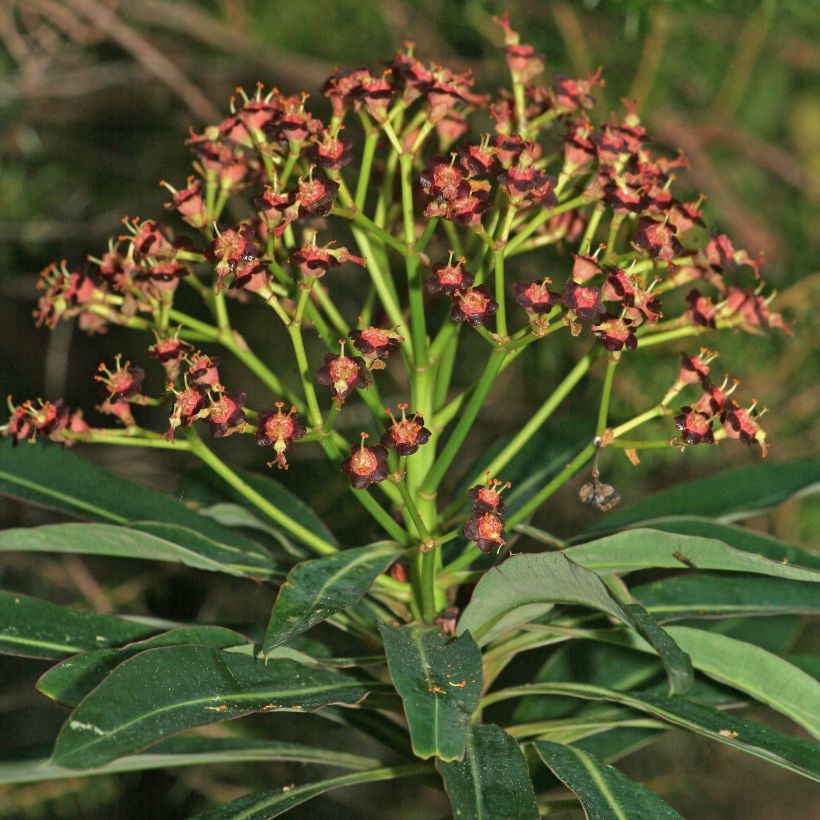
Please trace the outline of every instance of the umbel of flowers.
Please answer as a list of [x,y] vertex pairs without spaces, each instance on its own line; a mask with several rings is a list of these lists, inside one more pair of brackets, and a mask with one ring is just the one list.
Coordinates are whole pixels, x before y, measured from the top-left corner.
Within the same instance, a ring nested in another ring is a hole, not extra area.
[[[464,534],[462,566],[481,552],[505,551],[508,530],[531,515],[573,474],[595,459],[585,500],[607,509],[618,499],[598,479],[599,459],[605,450],[621,450],[636,464],[641,448],[714,445],[727,437],[767,454],[759,404],[713,370],[715,355],[694,340],[732,329],[756,333],[787,326],[771,309],[757,258],[703,225],[702,198],[686,202],[675,194],[676,174],[687,162],[655,148],[632,104],[599,123],[590,116],[601,71],[580,79],[544,78],[545,60],[519,38],[505,16],[498,19],[511,83],[491,96],[476,92],[473,77],[420,59],[408,43],[384,70],[336,70],[321,89],[324,100],[258,86],[252,95],[239,90],[225,119],[189,136],[194,172],[175,186],[166,182],[168,219],[125,218],[123,233],[81,265],[52,264],[41,273],[36,321],[48,328],[72,318],[90,335],[117,327],[144,334],[146,361],[99,368],[102,395],[93,424],[59,399],[13,402],[2,432],[15,443],[43,438],[65,445],[81,442],[173,448],[193,454],[226,478],[233,473],[200,438],[202,429],[215,437],[252,436],[271,456],[268,465],[287,469],[299,444],[317,443],[377,524],[407,548],[414,610],[429,623],[447,602],[434,580],[442,568],[441,546]],[[533,345],[559,344],[553,335],[579,347],[578,363],[528,424],[486,466],[497,476],[600,357],[607,360],[597,424],[587,446],[560,475],[505,518],[501,478],[473,485],[471,511],[446,479],[501,371]],[[672,343],[667,390],[636,417],[611,426],[608,410],[618,366],[646,349]],[[236,328],[249,301],[257,301],[288,334],[290,349],[251,349]],[[478,334],[488,348],[483,374],[462,392],[451,385],[460,345],[466,333]],[[247,378],[261,381],[270,397],[259,407],[249,407],[244,383],[224,385],[217,351],[246,365]],[[352,447],[344,420],[352,403],[361,403],[371,420]],[[624,437],[654,419],[666,420],[668,434],[659,440]],[[145,405],[167,410],[166,429],[149,431],[140,424]],[[184,313],[175,297],[184,288],[201,298],[202,310]],[[563,263],[545,262],[544,247],[563,251]],[[385,393],[399,406],[385,418]]]

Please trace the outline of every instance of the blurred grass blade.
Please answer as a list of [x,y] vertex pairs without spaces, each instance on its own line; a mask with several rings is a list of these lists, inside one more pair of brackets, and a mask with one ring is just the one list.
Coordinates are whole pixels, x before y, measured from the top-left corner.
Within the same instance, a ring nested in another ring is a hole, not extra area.
[[288,659],[272,660],[267,664],[248,655],[200,646],[183,646],[147,650],[120,664],[73,711],[61,730],[55,745],[54,762],[67,768],[91,768],[140,750],[172,733],[255,712],[282,710],[304,712],[314,711],[330,704],[354,705],[368,694],[368,688],[359,681],[335,670],[307,666]]
[[200,533],[177,525],[155,522],[138,522],[132,527],[98,523],[66,523],[27,528],[0,530],[0,552],[50,552],[108,556],[179,563],[198,569],[240,576],[266,579],[282,573],[282,569],[261,547],[249,541],[238,547],[215,541]]
[[298,743],[240,738],[220,738],[191,734],[163,741],[155,745],[150,752],[129,756],[97,768],[82,770],[66,769],[52,763],[49,756],[27,758],[18,754],[14,759],[0,760],[0,784],[25,783],[64,778],[113,774],[123,772],[225,763],[239,764],[255,761],[289,761],[350,769],[367,769],[378,765],[378,760],[333,749],[322,749]]
[[34,658],[59,659],[81,652],[126,644],[152,635],[159,631],[159,627],[136,622],[112,615],[101,615],[55,604],[20,594],[0,591],[0,653]]
[[414,753],[423,760],[436,755],[445,762],[461,759],[464,754],[467,730],[470,718],[480,700],[482,684],[481,654],[470,634],[463,634],[457,639],[448,639],[439,629],[415,626],[395,627],[380,622],[379,629],[383,639],[391,678],[403,702]]
[[73,708],[118,665],[134,655],[145,650],[164,646],[187,645],[199,645],[222,648],[246,644],[248,640],[238,632],[218,626],[192,626],[175,628],[150,638],[130,643],[118,649],[101,649],[76,655],[51,668],[41,676],[36,685],[37,690],[51,699]]
[[664,721],[736,748],[816,781],[820,782],[820,747],[816,743],[784,734],[765,726],[736,717],[729,713],[679,697],[670,698],[647,693],[620,692],[603,687],[574,683],[539,683],[508,688],[484,696],[483,707],[509,698],[540,695],[573,697],[589,700],[604,700],[622,704],[657,717]]
[[280,588],[263,641],[263,652],[268,652],[331,616],[357,603],[368,591],[377,577],[403,553],[395,542],[380,542],[363,547],[342,551],[334,555],[301,563],[293,568]]
[[801,670],[774,654],[751,644],[719,634],[689,627],[675,626],[667,629],[680,646],[690,654],[697,668],[709,676],[745,693],[787,716],[804,728],[816,738],[820,738],[820,683]]
[[635,587],[630,591],[655,618],[661,621],[689,618],[708,618],[736,616],[763,616],[777,614],[820,614],[820,595],[816,586],[811,583],[752,575],[732,576],[694,573],[665,578]]
[[465,755],[463,761],[437,762],[437,768],[444,782],[456,820],[538,820],[539,814],[526,761],[518,744],[496,724],[471,725],[467,735]]
[[626,526],[664,516],[694,515],[717,518],[725,522],[745,518],[777,506],[796,495],[816,491],[820,485],[820,459],[799,459],[787,462],[769,463],[723,471],[713,476],[683,483],[660,491],[638,502],[606,516],[586,529],[586,533],[599,533],[620,529]]
[[350,774],[314,783],[305,784],[300,786],[288,786],[276,791],[261,792],[248,794],[215,809],[196,815],[193,820],[251,820],[270,820],[315,797],[332,790],[364,783],[369,783],[425,774],[430,770],[429,764],[422,763],[402,766],[388,767]]
[[538,741],[533,745],[544,763],[579,798],[587,818],[595,820],[683,820],[681,816],[657,795],[592,754],[567,745],[546,741]]
[[715,570],[752,573],[802,581],[820,582],[820,572],[795,566],[775,562],[762,557],[735,549],[715,539],[676,534],[641,528],[622,532],[564,550],[561,554],[590,570],[606,573],[622,573],[651,568]]

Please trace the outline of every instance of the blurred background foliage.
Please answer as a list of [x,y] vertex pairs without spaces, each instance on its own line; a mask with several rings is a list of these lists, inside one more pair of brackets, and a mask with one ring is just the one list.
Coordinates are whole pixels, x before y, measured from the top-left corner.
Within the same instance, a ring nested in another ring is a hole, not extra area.
[[[820,357],[816,328],[820,289],[818,202],[820,198],[820,6],[811,0],[507,0],[315,0],[284,3],[265,0],[2,0],[0,18],[0,389],[19,400],[39,395],[92,409],[91,377],[98,362],[121,350],[142,362],[145,345],[116,330],[104,337],[85,338],[65,323],[52,333],[33,326],[34,275],[55,258],[77,264],[120,232],[122,215],[161,216],[165,197],[156,183],[163,178],[178,184],[188,173],[187,131],[221,119],[234,88],[263,82],[289,92],[312,91],[311,106],[323,110],[318,88],[334,66],[377,65],[410,39],[418,55],[458,69],[473,68],[481,90],[493,90],[507,81],[492,15],[508,9],[514,26],[547,57],[548,73],[580,76],[603,65],[606,83],[592,117],[603,120],[623,97],[637,98],[649,131],[672,154],[681,146],[692,165],[679,182],[680,194],[706,194],[708,221],[751,252],[766,251],[765,276],[779,294],[775,307],[785,313],[795,332],[752,339],[738,334],[718,341],[722,367],[741,380],[743,397],[758,396],[771,409],[764,420],[775,460],[817,453]],[[136,570],[127,561],[21,558],[0,565],[1,586],[104,611],[142,612],[181,619],[256,621],[266,618],[271,594],[175,568]],[[203,793],[226,800],[243,790],[230,770],[126,776],[91,789],[80,780],[0,791],[0,816],[183,816]],[[706,751],[696,738],[677,749],[673,737],[661,753],[636,756],[634,766],[658,773],[656,787],[687,817],[782,817],[787,775],[744,761],[742,778],[732,753],[710,748],[697,789],[679,774]],[[615,453],[602,466],[628,502],[669,483],[755,460],[759,454],[724,443],[718,451],[697,447],[684,454],[649,451],[637,470]],[[579,346],[558,350],[537,346],[524,368],[511,368],[485,412],[472,455],[491,442],[500,424],[512,430],[542,401],[552,376],[566,371]],[[39,663],[3,660],[6,680],[20,680],[0,692],[0,709],[11,733],[32,744],[52,737],[63,714],[31,689]],[[656,402],[677,372],[677,358],[670,350],[636,356],[618,372],[612,418],[626,418]],[[178,464],[166,454],[114,450],[82,452],[135,479],[170,489],[176,487]],[[341,500],[340,482],[323,477],[319,462],[291,470],[286,480],[341,525],[358,512]],[[818,543],[820,508],[802,500],[753,523],[787,540]],[[591,514],[576,501],[577,480],[556,497],[547,514],[551,530],[570,533]],[[560,436],[591,427],[598,387],[593,383],[570,402]],[[311,805],[297,817],[374,817],[345,794]],[[565,275],[569,265],[546,252],[527,256],[521,270],[530,275]],[[7,502],[0,510],[8,525],[51,520],[40,513]],[[419,817],[398,797],[389,811],[376,789],[371,803],[382,817]],[[252,312],[247,336],[265,342],[269,318]],[[259,455],[244,441],[232,457],[260,470]],[[801,784],[796,786],[792,816],[809,816]],[[303,777],[279,768],[276,783]],[[759,779],[766,789],[740,787]],[[725,795],[724,776],[735,782]]]

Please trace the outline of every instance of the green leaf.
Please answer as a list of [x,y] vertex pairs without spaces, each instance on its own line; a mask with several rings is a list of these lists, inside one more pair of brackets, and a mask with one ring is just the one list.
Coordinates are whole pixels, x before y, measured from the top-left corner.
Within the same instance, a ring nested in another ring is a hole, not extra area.
[[452,762],[437,761],[437,768],[442,778],[451,803],[455,820],[538,820],[539,814],[526,760],[515,740],[494,724],[471,725],[468,732],[464,760]]
[[480,699],[482,686],[481,652],[469,633],[449,640],[438,629],[414,626],[394,627],[380,622],[379,629],[383,639],[391,678],[402,700],[410,732],[413,750],[417,757],[426,759],[435,755],[446,762],[463,758],[469,720]]
[[542,683],[513,687],[492,693],[483,699],[483,707],[513,697],[524,697],[536,695],[575,697],[588,700],[604,700],[622,704],[657,717],[664,721],[733,747],[820,782],[820,746],[812,742],[780,733],[768,727],[736,717],[729,713],[679,697],[669,698],[653,694],[623,693],[602,687],[573,683]]
[[142,749],[168,735],[187,729],[255,712],[287,711],[310,712],[331,704],[353,705],[366,696],[368,690],[361,682],[335,670],[311,667],[286,659],[273,660],[268,663],[245,654],[199,646],[155,648],[141,653],[119,665],[72,712],[59,734],[55,747],[54,763],[69,768],[90,768]]
[[815,491],[820,483],[820,459],[799,459],[780,463],[770,463],[724,471],[713,476],[684,483],[665,489],[607,516],[586,529],[588,533],[612,531],[633,524],[665,516],[694,515],[720,518],[723,522],[741,519],[777,506],[795,495]]
[[243,577],[268,578],[281,572],[279,566],[257,545],[230,546],[223,542],[217,542],[199,533],[177,525],[153,522],[139,522],[130,527],[91,523],[66,523],[27,528],[0,530],[0,552],[53,552],[111,556],[147,560],[155,560],[179,563],[198,569],[220,572]]
[[606,613],[621,621],[626,619],[625,613],[596,574],[568,560],[565,553],[517,554],[488,571],[480,580],[458,623],[459,634],[469,630],[481,646],[513,628],[531,621],[549,611],[555,603],[582,605]]
[[813,614],[820,612],[820,594],[812,583],[750,575],[729,576],[694,573],[665,578],[633,588],[631,592],[655,618],[662,621],[689,618],[709,618],[734,615],[755,616],[790,613]]
[[685,694],[691,687],[694,680],[694,674],[691,659],[670,634],[659,626],[652,617],[642,606],[635,604],[625,604],[624,608],[630,616],[634,628],[650,644],[660,657],[666,671],[670,688],[670,694]]
[[681,816],[657,795],[592,754],[567,745],[546,741],[537,741],[533,744],[545,765],[579,798],[587,818],[594,820],[681,820]]
[[125,644],[151,635],[159,631],[158,627],[110,615],[100,615],[62,606],[20,594],[0,591],[0,653],[35,658],[58,659],[80,652]]
[[794,720],[816,738],[820,738],[820,684],[812,677],[776,655],[758,647],[723,635],[683,626],[677,626],[667,629],[673,638],[688,652],[697,668],[711,677],[748,694]]
[[248,794],[215,809],[197,815],[193,820],[269,820],[282,814],[314,797],[335,789],[359,784],[391,780],[401,777],[425,774],[428,769],[428,764],[412,764],[405,766],[389,767],[351,774],[299,786],[288,786],[276,791],[261,792]]
[[218,738],[192,734],[169,739],[155,745],[150,752],[126,757],[97,768],[78,771],[63,768],[51,762],[50,757],[28,757],[18,754],[12,759],[0,761],[0,784],[24,783],[48,780],[112,774],[123,772],[222,763],[245,763],[255,761],[290,761],[351,769],[369,769],[379,764],[375,759],[339,751],[338,749],[322,749],[297,743],[239,738]]
[[50,698],[67,706],[74,707],[118,665],[139,652],[158,647],[191,644],[222,648],[245,644],[248,640],[238,632],[218,626],[193,626],[175,628],[150,638],[132,643],[117,649],[101,649],[76,655],[53,667],[41,676],[36,685],[38,691]]
[[280,588],[263,641],[263,651],[266,653],[338,612],[356,604],[368,591],[375,580],[403,551],[393,542],[380,542],[360,548],[345,550],[331,556],[300,563],[293,568]]
[[[309,506],[296,495],[279,482],[268,476],[240,469],[234,469],[235,473],[254,490],[292,519],[330,544],[338,546],[339,542],[328,527]],[[242,506],[248,507],[247,499],[225,483],[208,468],[202,467],[184,473],[181,491],[184,497],[191,495],[199,499],[210,498],[212,503],[221,500],[231,500]]]
[[640,526],[655,530],[716,539],[738,550],[755,553],[776,562],[793,564],[820,571],[820,555],[792,546],[770,536],[741,527],[718,522],[712,519],[689,516],[682,517],[662,518],[642,522]]
[[13,448],[9,439],[0,439],[0,493],[22,499],[81,518],[116,524],[125,524],[136,521],[150,521],[171,524],[196,532],[222,544],[259,551],[258,545],[190,509],[186,505],[163,493],[131,482],[107,471],[65,449],[41,443]]
[[564,550],[561,554],[590,570],[606,573],[623,573],[650,568],[666,568],[733,571],[767,575],[787,579],[820,582],[820,572],[774,562],[768,559],[732,548],[718,540],[664,532],[642,528],[622,532]]

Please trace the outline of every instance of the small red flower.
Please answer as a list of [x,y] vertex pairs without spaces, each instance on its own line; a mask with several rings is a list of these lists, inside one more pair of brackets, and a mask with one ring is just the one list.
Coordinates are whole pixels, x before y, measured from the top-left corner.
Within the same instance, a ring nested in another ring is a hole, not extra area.
[[572,79],[556,75],[552,91],[552,97],[555,108],[562,114],[575,112],[580,109],[590,109],[594,107],[595,99],[591,94],[591,90],[594,85],[605,86],[602,77],[602,71],[600,67],[595,74],[587,74],[586,79]]
[[208,412],[205,408],[205,394],[200,390],[186,385],[182,391],[171,390],[175,398],[175,400],[169,420],[169,430],[163,435],[172,441],[176,430],[179,426],[190,427],[196,419],[201,417]]
[[326,216],[331,211],[340,185],[332,180],[321,170],[311,170],[307,179],[299,179],[296,200],[302,212],[315,216]]
[[599,288],[583,286],[569,278],[565,283],[565,292],[562,297],[562,303],[580,319],[586,321],[595,321],[606,313],[606,309],[601,300],[601,292]]
[[273,446],[276,455],[274,461],[268,463],[269,468],[276,464],[279,469],[287,469],[288,465],[285,454],[295,441],[304,437],[307,431],[296,412],[296,408],[292,407],[287,414],[282,412],[284,402],[275,402],[275,410],[259,412],[257,419],[256,441],[259,446]]
[[760,445],[763,457],[767,457],[768,451],[765,433],[755,419],[765,411],[758,412],[756,408],[757,403],[755,400],[749,408],[741,408],[733,401],[731,408],[721,413],[721,421],[727,437],[740,440],[745,446]]
[[657,260],[668,262],[681,255],[683,248],[676,236],[676,229],[672,223],[667,221],[660,222],[650,218],[644,217],[639,219],[635,240],[635,246],[648,251],[653,258]]
[[137,255],[143,257],[169,256],[173,254],[173,247],[164,234],[155,220],[147,220],[141,223],[136,219],[133,223],[126,223],[126,227],[133,232],[132,244]]
[[179,335],[175,334],[167,338],[157,338],[156,343],[148,348],[148,355],[152,358],[157,359],[164,369],[169,382],[174,382],[178,376],[181,362],[192,348],[190,344],[179,339]]
[[205,248],[205,257],[212,261],[216,261],[216,267],[218,287],[222,287],[226,276],[236,274],[237,269],[258,261],[259,253],[254,241],[254,231],[252,226],[243,223],[237,230],[232,229],[218,230],[216,238]]
[[232,394],[222,393],[215,401],[212,397],[210,406],[207,412],[207,419],[210,431],[213,436],[219,438],[228,436],[235,431],[237,427],[244,424],[246,420],[243,408],[247,400],[245,392],[237,392]]
[[291,252],[289,259],[291,263],[297,265],[301,273],[306,277],[316,279],[322,277],[330,267],[335,267],[345,262],[352,261],[362,266],[366,265],[366,259],[352,254],[345,247],[334,249],[329,245],[322,247],[310,243]]
[[425,287],[428,293],[435,294],[443,292],[449,297],[457,290],[462,290],[470,288],[474,281],[474,276],[464,269],[466,260],[463,256],[453,265],[453,252],[451,251],[448,263],[438,263],[432,266],[432,275],[427,279]]
[[198,229],[204,227],[208,222],[208,215],[201,189],[202,184],[200,179],[190,176],[187,180],[187,187],[181,190],[176,189],[168,183],[163,181],[160,184],[169,190],[172,195],[172,202],[164,204],[166,209],[177,211],[185,222]]
[[545,276],[542,280],[529,283],[514,283],[513,288],[516,294],[515,301],[524,308],[531,315],[539,315],[547,313],[556,305],[561,303],[562,298],[560,294],[550,291],[547,286],[553,281]]
[[604,300],[609,301],[622,302],[626,306],[630,306],[634,305],[635,288],[633,283],[626,271],[619,269],[609,269],[607,278],[602,289],[602,295]]
[[[554,192],[555,178],[536,169],[531,165],[523,165],[519,159],[519,164],[510,168],[498,176],[498,181],[507,194],[512,205],[519,209],[527,209],[535,207],[549,207],[557,203],[557,198]],[[522,158],[529,155],[523,154]]]
[[98,370],[101,374],[94,377],[96,381],[100,382],[104,385],[107,400],[112,402],[127,401],[138,395],[140,392],[145,373],[143,369],[130,367],[130,362],[126,361],[124,366],[121,362],[121,357],[118,353],[115,360],[115,367],[113,371],[108,370],[104,363],[99,363]]
[[330,386],[332,394],[339,405],[356,389],[363,389],[370,385],[371,380],[366,367],[361,359],[344,356],[344,340],[340,340],[342,354],[338,356],[331,353],[325,354],[323,366],[318,370],[316,376],[319,383],[323,385]]
[[469,177],[496,173],[499,169],[495,150],[489,143],[489,136],[485,136],[479,145],[468,145],[458,148],[458,160]]
[[724,308],[721,313],[727,317],[739,316],[741,320],[741,328],[750,333],[760,332],[760,329],[768,330],[772,328],[779,328],[791,336],[791,331],[780,314],[769,311],[767,299],[760,294],[753,291],[730,287]]
[[686,444],[693,445],[701,443],[713,444],[715,440],[712,429],[712,418],[694,409],[690,406],[681,407],[681,413],[674,418],[674,422]]
[[434,159],[428,169],[420,175],[419,180],[422,188],[427,195],[438,202],[446,201],[450,202],[459,198],[466,196],[470,193],[470,186],[461,167],[455,165],[455,155],[449,163],[445,160],[440,158]]
[[[8,400],[11,416],[7,424],[0,428],[3,436],[11,438],[13,446],[17,446],[18,442],[24,440],[35,441],[38,436],[45,437],[55,441],[61,441],[61,434],[71,423],[71,412],[61,399],[54,402],[39,400],[37,405],[31,401],[27,401],[20,405],[14,407],[9,396]],[[81,413],[79,418],[81,422]]]
[[383,369],[386,361],[404,339],[392,330],[370,326],[359,330],[351,330],[348,335],[356,349],[360,351],[368,362],[370,369]]
[[365,446],[365,440],[370,436],[362,432],[360,448],[352,449],[350,456],[341,464],[341,470],[349,475],[352,486],[356,489],[363,490],[371,485],[385,480],[388,473],[388,451],[381,445],[377,445],[371,448]]
[[477,485],[469,489],[467,495],[474,501],[472,509],[473,516],[489,512],[501,517],[505,512],[506,507],[502,497],[502,492],[512,486],[510,482],[503,483],[497,478],[491,479],[488,471],[486,480],[484,485]]
[[707,380],[702,386],[705,391],[697,403],[696,409],[705,414],[711,417],[715,416],[723,412],[729,404],[729,397],[737,386],[738,382],[736,381],[731,389],[725,390],[726,382],[719,386],[713,384]]
[[474,541],[480,550],[485,553],[502,550],[507,542],[503,519],[498,515],[492,512],[485,512],[472,517],[464,524],[463,533],[467,539]]
[[308,156],[310,160],[322,168],[330,170],[339,170],[349,164],[352,160],[352,142],[339,139],[338,135],[334,135],[329,131],[325,131],[321,139],[313,143],[308,150]]
[[424,427],[424,418],[416,412],[412,418],[407,418],[406,411],[409,406],[405,403],[400,403],[398,407],[402,415],[401,420],[396,419],[388,407],[386,411],[390,419],[380,440],[381,444],[388,448],[393,449],[401,456],[408,456],[414,454],[420,447],[428,442],[431,434],[430,430]]
[[718,354],[713,353],[706,348],[702,348],[697,356],[691,356],[685,353],[681,352],[681,367],[678,376],[678,381],[684,384],[692,384],[700,382],[704,386],[710,384],[709,379],[710,372],[709,363],[715,359]]
[[281,192],[267,185],[262,195],[255,198],[254,205],[260,209],[260,214],[264,222],[264,226],[275,236],[281,236],[290,224],[298,218],[300,204],[296,201],[294,193],[288,192]]
[[465,322],[474,327],[483,326],[497,312],[499,305],[492,297],[488,289],[483,284],[475,287],[471,287],[463,291],[455,290],[451,296],[452,307],[450,315],[452,320],[459,322]]
[[534,50],[532,46],[520,44],[520,35],[510,27],[508,15],[506,11],[502,16],[492,18],[504,31],[505,46],[502,50],[515,83],[527,84],[544,71],[544,58]]
[[574,281],[583,284],[589,281],[596,276],[605,272],[604,268],[597,260],[597,251],[595,255],[579,255],[573,254],[574,262],[571,277]]
[[711,297],[701,295],[697,289],[693,289],[686,295],[686,301],[689,307],[687,315],[692,322],[701,326],[714,328],[716,325],[715,319],[716,309]]
[[218,390],[222,390],[219,378],[218,367],[220,361],[218,357],[211,357],[204,354],[200,351],[196,351],[189,359],[188,365],[187,378],[188,382],[196,388],[202,391],[206,391],[211,388]]
[[602,322],[591,326],[593,335],[602,342],[603,346],[609,351],[616,352],[625,348],[631,351],[637,349],[638,341],[633,328],[631,322],[605,313]]

